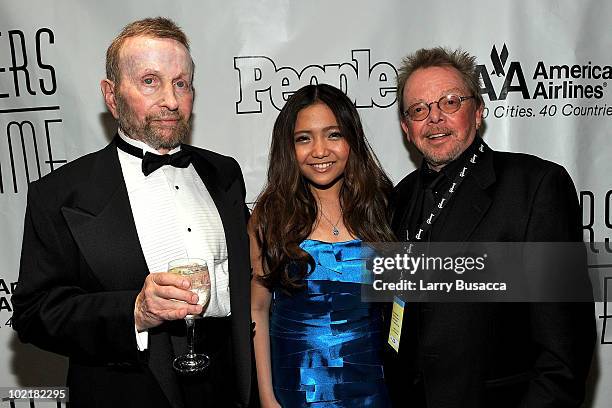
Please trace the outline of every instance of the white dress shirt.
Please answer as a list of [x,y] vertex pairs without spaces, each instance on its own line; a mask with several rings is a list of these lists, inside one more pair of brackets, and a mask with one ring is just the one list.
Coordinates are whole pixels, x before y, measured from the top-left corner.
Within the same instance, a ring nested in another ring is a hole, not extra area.
[[[142,159],[118,149],[118,154],[141,247],[143,251],[149,272],[165,272],[169,261],[181,258],[201,258],[207,261],[211,282],[211,297],[203,315],[207,317],[224,317],[230,315],[229,278],[227,249],[224,230],[220,216],[212,198],[192,164],[185,168],[178,168],[166,165],[146,176],[142,173]],[[119,129],[119,136],[128,143],[143,150],[143,152],[159,153],[144,143],[130,138]],[[139,351],[147,348],[148,333],[144,331],[136,334]],[[180,146],[168,152],[170,154],[179,151]]]

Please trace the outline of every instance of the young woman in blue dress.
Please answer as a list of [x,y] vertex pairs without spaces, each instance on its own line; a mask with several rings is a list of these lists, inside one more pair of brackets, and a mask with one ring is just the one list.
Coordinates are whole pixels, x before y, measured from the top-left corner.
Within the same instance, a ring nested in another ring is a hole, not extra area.
[[366,140],[358,113],[350,99],[339,89],[323,84],[305,86],[291,96],[281,111],[274,125],[269,161],[267,184],[257,201],[249,226],[253,272],[251,310],[255,328],[254,342],[261,407],[389,407],[380,354],[383,342],[381,309],[378,304],[361,302],[361,285],[368,283],[363,264],[369,249],[361,243],[394,240],[387,222],[387,202],[392,186]]

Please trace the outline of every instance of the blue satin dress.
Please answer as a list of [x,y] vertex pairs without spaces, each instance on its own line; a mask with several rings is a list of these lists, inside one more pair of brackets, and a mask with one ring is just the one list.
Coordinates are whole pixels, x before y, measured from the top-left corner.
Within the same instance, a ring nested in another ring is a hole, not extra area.
[[382,314],[378,304],[361,302],[361,286],[368,283],[369,274],[364,273],[365,258],[372,252],[358,240],[330,243],[306,239],[300,246],[314,258],[317,268],[305,277],[306,289],[290,295],[280,290],[274,290],[270,319],[270,339],[273,385],[276,398],[284,408],[303,407],[319,408],[346,407],[390,407],[388,396],[385,386],[380,353],[382,349]]

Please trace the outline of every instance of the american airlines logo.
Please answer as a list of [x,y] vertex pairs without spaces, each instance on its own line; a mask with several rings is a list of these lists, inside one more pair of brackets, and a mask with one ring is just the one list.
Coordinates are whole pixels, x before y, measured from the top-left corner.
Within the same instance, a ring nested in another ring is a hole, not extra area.
[[[492,48],[490,55],[492,70],[487,68],[485,64],[477,65],[482,83],[481,93],[488,96],[490,101],[505,100],[510,93],[519,93],[523,99],[545,100],[566,99],[601,99],[604,95],[604,90],[607,86],[606,80],[612,79],[612,66],[592,64],[592,60],[582,64],[569,64],[549,65],[542,61],[538,61],[530,76],[525,76],[525,71],[520,61],[508,61],[510,53],[507,47],[504,43],[499,52],[495,44]],[[496,86],[499,77],[502,81],[501,86]]]
[[357,49],[351,51],[350,57],[343,61],[321,65],[317,64],[310,64],[300,68],[281,65],[268,56],[242,56],[234,57],[234,67],[238,74],[239,84],[239,93],[236,103],[236,114],[262,113],[266,109],[273,108],[279,111],[291,95],[304,85],[324,83],[338,87],[352,99],[358,108],[388,108],[396,103],[396,83],[397,71],[391,63],[384,61],[372,62],[370,49]]

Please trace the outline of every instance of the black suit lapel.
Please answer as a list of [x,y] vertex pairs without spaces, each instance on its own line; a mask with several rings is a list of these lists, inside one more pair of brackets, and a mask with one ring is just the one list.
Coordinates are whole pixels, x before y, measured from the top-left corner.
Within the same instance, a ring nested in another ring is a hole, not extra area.
[[112,290],[140,289],[143,281],[148,272],[135,226],[125,184],[114,144],[111,143],[95,157],[96,162],[90,176],[90,183],[74,201],[74,206],[60,209],[78,245],[94,275],[103,283],[105,289]]
[[493,164],[493,152],[489,149],[480,158],[481,162],[473,168],[459,188],[455,196],[450,200],[454,200],[445,221],[443,228],[438,237],[434,237],[436,241],[457,242],[463,242],[468,241],[485,214],[492,202],[492,198],[486,189],[495,182],[495,176]]

